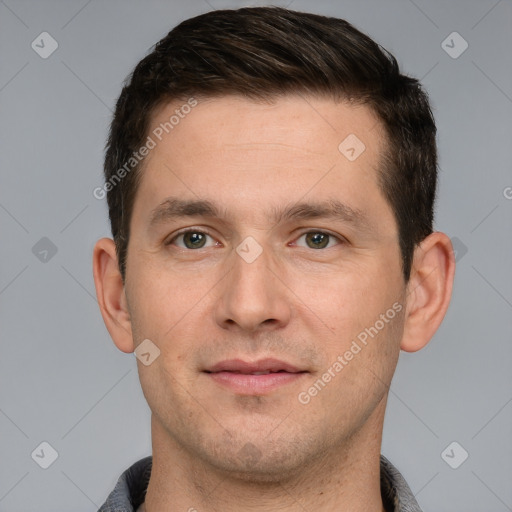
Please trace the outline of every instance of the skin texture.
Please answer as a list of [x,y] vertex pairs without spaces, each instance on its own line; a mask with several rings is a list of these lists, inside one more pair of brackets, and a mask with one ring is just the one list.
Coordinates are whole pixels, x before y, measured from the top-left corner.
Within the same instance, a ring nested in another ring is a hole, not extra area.
[[[415,252],[411,277],[407,284],[402,275],[396,220],[378,185],[377,168],[386,141],[381,123],[368,108],[321,98],[289,95],[267,104],[232,96],[203,100],[149,151],[131,220],[125,284],[120,277],[113,240],[99,239],[94,252],[94,275],[101,312],[117,348],[130,353],[146,338],[156,345],[161,353],[149,367],[137,361],[142,388],[152,412],[153,471],[146,498],[147,512],[171,510],[226,511],[383,511],[379,479],[379,459],[386,399],[400,350],[417,351],[427,344],[442,320],[449,304],[455,264],[449,237],[437,231],[425,239]],[[225,359],[240,359],[251,362],[269,357],[280,359],[305,371],[297,379],[270,391],[243,394],[218,384],[204,370]],[[271,215],[296,203],[315,203],[334,199],[361,213],[365,223],[321,217],[280,221]],[[150,222],[154,209],[169,197],[208,200],[219,206],[221,217],[194,216]],[[359,334],[373,326],[379,329],[339,371],[332,365],[349,350]],[[366,146],[358,158],[351,162],[337,148],[349,134],[355,134]],[[236,250],[249,236],[256,240],[263,252],[248,264]],[[153,115],[152,129],[167,120],[182,103],[170,102]],[[175,236],[181,228],[207,234],[204,246],[195,250],[187,236]],[[297,397],[323,378],[324,384],[305,405]],[[310,238],[319,232],[331,234],[325,248],[317,248]],[[375,323],[395,305],[395,316],[386,322]]]

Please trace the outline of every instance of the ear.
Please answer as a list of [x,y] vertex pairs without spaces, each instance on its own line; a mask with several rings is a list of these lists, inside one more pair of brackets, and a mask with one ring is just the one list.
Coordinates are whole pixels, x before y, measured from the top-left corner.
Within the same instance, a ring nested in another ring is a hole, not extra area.
[[130,316],[128,311],[124,285],[119,269],[114,240],[107,238],[102,238],[96,243],[93,253],[93,272],[97,298],[102,316],[108,331],[116,346],[123,352],[130,353],[134,351],[133,339]]
[[431,339],[441,323],[447,311],[451,296],[455,270],[455,257],[450,239],[445,233],[435,232],[426,237],[416,248],[414,252],[411,274],[407,287],[406,310],[403,336],[400,348],[407,352],[414,352],[424,347]]

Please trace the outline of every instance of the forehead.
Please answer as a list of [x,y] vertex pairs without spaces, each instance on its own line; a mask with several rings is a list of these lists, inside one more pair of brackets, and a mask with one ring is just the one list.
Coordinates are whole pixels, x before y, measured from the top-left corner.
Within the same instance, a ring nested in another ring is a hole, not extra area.
[[[173,101],[159,108],[152,117],[148,134],[154,141],[154,146],[143,164],[141,184],[135,199],[143,195],[142,206],[151,211],[168,196],[181,197],[190,200],[205,199],[223,206],[232,205],[234,214],[251,211],[262,210],[263,206],[315,201],[321,197],[332,199],[336,197],[353,210],[367,210],[379,192],[377,174],[385,141],[381,122],[369,107],[322,98],[298,96],[277,97],[271,102],[255,101],[235,96],[196,100]],[[261,211],[261,220],[269,213]]]
[[212,149],[235,150],[240,149],[270,152],[287,148],[298,154],[320,155],[340,156],[340,144],[349,137],[354,141],[358,139],[359,149],[364,146],[367,158],[380,152],[384,140],[382,124],[370,107],[360,104],[314,96],[294,95],[283,95],[264,101],[257,101],[233,95],[195,100],[195,107],[189,107],[191,99],[176,100],[160,106],[153,114],[150,125],[150,135],[154,135],[161,150],[166,146],[173,146],[173,151],[194,148],[193,156]]

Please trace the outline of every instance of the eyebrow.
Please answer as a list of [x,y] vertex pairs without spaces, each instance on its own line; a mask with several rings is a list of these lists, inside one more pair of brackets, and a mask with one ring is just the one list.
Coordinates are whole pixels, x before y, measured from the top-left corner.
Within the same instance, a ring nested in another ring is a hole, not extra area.
[[[350,224],[359,229],[370,231],[372,226],[367,217],[361,210],[353,208],[337,200],[331,199],[326,201],[316,202],[303,202],[287,205],[283,208],[269,207],[268,221],[278,224],[288,221],[325,218]],[[185,200],[175,197],[168,197],[152,211],[149,222],[151,226],[186,217],[199,217],[225,219],[230,217],[227,210],[208,200]]]

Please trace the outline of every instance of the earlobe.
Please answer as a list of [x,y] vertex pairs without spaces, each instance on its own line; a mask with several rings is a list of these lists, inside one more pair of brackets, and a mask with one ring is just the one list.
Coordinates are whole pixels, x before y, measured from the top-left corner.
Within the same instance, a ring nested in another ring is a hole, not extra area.
[[128,353],[133,352],[134,348],[130,317],[128,309],[123,281],[119,270],[114,241],[108,238],[102,238],[95,244],[93,255],[93,273],[98,303],[106,326],[116,346],[122,351]]
[[448,236],[440,232],[435,232],[425,238],[415,249],[410,279],[407,287],[406,310],[406,316],[404,322],[404,332],[400,348],[408,352],[414,352],[424,347],[431,339],[441,323],[446,313],[450,301],[455,270],[455,259],[451,242]]

